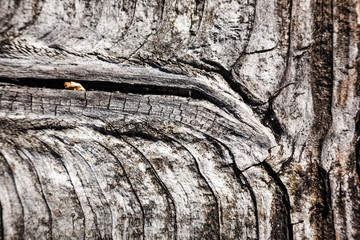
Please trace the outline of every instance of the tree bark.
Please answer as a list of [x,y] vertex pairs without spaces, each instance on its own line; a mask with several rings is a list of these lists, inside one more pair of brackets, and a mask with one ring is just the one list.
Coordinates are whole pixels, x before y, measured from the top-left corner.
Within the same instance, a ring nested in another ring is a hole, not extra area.
[[[263,0],[231,1],[227,0],[149,1],[137,0],[125,1],[30,0],[26,1],[2,0],[0,9],[0,240],[7,239],[360,239],[360,28],[360,2],[355,0]],[[66,90],[64,82],[79,82],[86,91]]]

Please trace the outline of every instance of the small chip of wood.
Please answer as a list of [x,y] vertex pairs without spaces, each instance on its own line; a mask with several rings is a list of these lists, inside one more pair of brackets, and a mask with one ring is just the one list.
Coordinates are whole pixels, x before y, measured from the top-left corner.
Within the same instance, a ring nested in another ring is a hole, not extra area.
[[67,89],[77,91],[85,91],[85,87],[84,89],[83,87],[80,83],[72,81],[68,82],[65,82],[64,85],[65,89]]

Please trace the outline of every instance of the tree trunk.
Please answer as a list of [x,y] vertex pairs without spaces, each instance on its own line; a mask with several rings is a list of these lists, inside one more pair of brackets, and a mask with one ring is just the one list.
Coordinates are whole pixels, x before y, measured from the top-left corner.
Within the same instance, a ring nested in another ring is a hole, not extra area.
[[[30,0],[24,1],[2,0],[0,9],[0,239],[293,239],[360,239],[360,40],[360,2],[355,0],[262,0],[232,1],[227,0],[149,1],[140,0],[126,1]],[[86,91],[71,90],[63,84],[73,81],[79,83]]]

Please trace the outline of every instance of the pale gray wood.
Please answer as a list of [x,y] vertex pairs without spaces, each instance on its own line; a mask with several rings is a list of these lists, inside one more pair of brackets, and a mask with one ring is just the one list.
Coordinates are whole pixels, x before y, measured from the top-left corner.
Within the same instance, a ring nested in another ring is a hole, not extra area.
[[[222,0],[154,1],[117,1],[31,0],[26,1],[2,0],[0,7],[0,240],[7,239],[360,239],[360,77],[360,2],[332,0],[262,0],[234,1]],[[87,91],[65,90],[64,82],[80,82]]]

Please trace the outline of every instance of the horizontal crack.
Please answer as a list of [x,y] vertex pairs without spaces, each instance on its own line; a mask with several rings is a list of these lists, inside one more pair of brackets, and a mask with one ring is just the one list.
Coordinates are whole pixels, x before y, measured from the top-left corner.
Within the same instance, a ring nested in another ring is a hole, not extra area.
[[[190,89],[178,87],[150,85],[141,84],[121,83],[110,82],[94,81],[79,81],[75,80],[79,83],[88,91],[96,91],[113,92],[118,91],[122,93],[129,93],[145,95],[171,95],[183,97],[190,97],[194,99],[199,99],[204,100],[206,98],[203,93],[195,89]],[[7,83],[12,84],[18,86],[23,86],[39,88],[64,89],[64,83],[70,80],[68,79],[48,79],[26,78],[20,78],[16,79],[12,78],[0,78],[0,83]]]
[[244,53],[248,55],[255,54],[264,53],[269,52],[275,50],[278,46],[277,44],[273,47],[260,50],[255,50],[250,52],[246,52]]
[[[242,121],[240,116],[236,113],[236,109],[232,106],[216,92],[203,85],[199,84],[199,86],[182,84],[180,85],[155,85],[143,83],[116,82],[110,81],[109,82],[99,81],[73,80],[81,84],[85,88],[87,92],[91,91],[112,92],[119,92],[127,94],[150,95],[158,95],[175,96],[207,101],[224,110],[225,110],[237,119]],[[0,77],[0,85],[11,86],[21,86],[33,88],[44,88],[58,90],[65,90],[64,83],[72,79],[59,79],[27,78],[12,78]]]

